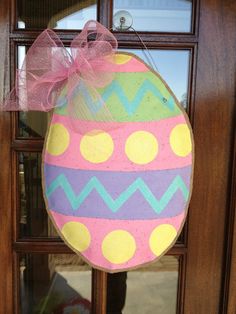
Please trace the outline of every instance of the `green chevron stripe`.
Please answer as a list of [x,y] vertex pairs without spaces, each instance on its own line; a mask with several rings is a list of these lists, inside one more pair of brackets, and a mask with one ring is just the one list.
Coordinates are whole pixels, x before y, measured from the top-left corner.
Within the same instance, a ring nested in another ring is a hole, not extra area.
[[[111,113],[113,117],[117,122],[134,121],[134,122],[141,121],[152,121],[179,115],[181,111],[176,104],[174,99],[160,79],[153,72],[147,72],[143,73],[116,73],[115,77],[112,83],[105,88],[98,91],[100,93]],[[56,114],[67,115],[66,104],[56,110]],[[63,103],[63,93],[58,101],[62,105]],[[87,116],[90,116],[89,110],[85,108],[82,109],[87,111]],[[99,112],[96,116],[96,120],[99,121]],[[91,119],[94,120],[94,115],[91,115]],[[102,111],[100,115],[101,117]]]

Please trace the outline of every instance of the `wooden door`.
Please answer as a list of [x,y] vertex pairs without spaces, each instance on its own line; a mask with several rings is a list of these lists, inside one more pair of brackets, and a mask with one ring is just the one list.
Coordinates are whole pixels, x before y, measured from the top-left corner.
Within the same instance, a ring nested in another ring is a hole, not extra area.
[[[126,9],[134,18],[134,27],[139,33],[157,67],[186,109],[193,127],[195,140],[195,171],[193,193],[186,225],[176,245],[156,264],[140,271],[110,275],[90,268],[61,241],[47,217],[43,202],[40,181],[41,154],[48,115],[39,113],[0,113],[0,303],[0,313],[53,313],[54,308],[62,309],[73,297],[77,300],[88,299],[82,304],[91,305],[91,313],[139,313],[234,314],[236,306],[235,261],[235,188],[236,170],[235,146],[236,28],[236,2],[231,0],[119,1],[100,0],[96,1],[51,0],[31,1],[18,0],[6,1],[0,0],[0,97],[4,95],[13,83],[15,70],[21,62],[27,48],[45,27],[55,27],[64,44],[68,45],[87,19],[96,18],[107,27],[112,28],[112,17],[117,10]],[[115,31],[120,49],[133,50],[145,58],[142,51],[143,44],[133,31]],[[79,19],[75,21],[73,13],[78,13]]]

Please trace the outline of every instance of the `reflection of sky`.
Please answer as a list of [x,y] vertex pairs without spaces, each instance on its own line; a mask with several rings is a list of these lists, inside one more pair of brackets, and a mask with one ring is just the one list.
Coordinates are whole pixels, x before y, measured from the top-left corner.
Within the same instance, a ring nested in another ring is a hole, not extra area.
[[[154,61],[159,73],[167,83],[177,97],[180,102],[183,96],[183,95],[187,93],[188,85],[189,63],[189,54],[190,54],[188,50],[151,50],[125,49],[121,49],[124,51],[130,52],[135,54],[141,58],[147,63],[149,64],[146,55],[151,54],[152,58]],[[150,60],[150,56],[148,59]]]
[[58,21],[57,24],[56,29],[81,29],[83,28],[85,23],[89,20],[96,20],[97,18],[97,5],[91,5],[86,8],[82,9],[81,10],[70,15]]
[[191,6],[192,0],[145,0],[147,1],[139,0],[114,0],[114,7],[120,8],[126,6],[127,8],[142,9],[146,9],[165,10],[169,9],[176,10],[188,10]]
[[133,19],[133,26],[136,30],[145,31],[155,31],[178,32],[189,32],[191,29],[191,17],[192,1],[184,0],[158,0],[154,1],[146,0],[147,1],[139,0],[134,1],[132,0],[114,0],[114,13],[120,10],[124,10],[128,11],[131,15]]
[[18,46],[18,61],[17,59],[18,63],[17,66],[19,70],[21,67],[22,67],[26,52],[26,47],[24,46]]

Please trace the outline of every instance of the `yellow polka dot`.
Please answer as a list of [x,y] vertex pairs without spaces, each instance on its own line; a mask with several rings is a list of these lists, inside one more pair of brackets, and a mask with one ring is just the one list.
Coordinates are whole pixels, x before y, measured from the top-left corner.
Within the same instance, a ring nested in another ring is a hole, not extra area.
[[176,229],[171,225],[167,224],[162,224],[153,230],[149,239],[149,244],[152,251],[156,256],[160,256],[172,243],[177,235]]
[[80,150],[83,157],[88,161],[92,163],[101,163],[106,161],[109,159],[113,152],[114,146],[112,138],[109,134],[101,130],[93,130],[85,134],[81,140],[80,146]]
[[90,233],[88,229],[84,224],[77,222],[67,222],[63,227],[61,231],[64,237],[68,243],[70,245],[75,249],[80,252],[82,252],[86,250],[89,246],[91,241],[91,238]]
[[50,126],[47,143],[46,145],[46,149],[48,153],[54,156],[56,156],[60,155],[64,153],[68,147],[70,139],[69,133],[65,127],[63,125],[59,123],[55,123]]
[[133,162],[137,164],[146,164],[154,160],[158,152],[158,144],[157,140],[153,134],[149,132],[145,131],[138,131],[131,134],[126,141],[125,150],[127,157]]
[[173,151],[177,156],[184,157],[188,155],[191,152],[192,148],[190,132],[188,127],[187,124],[179,124],[173,128],[170,135],[170,144]]
[[123,54],[116,54],[115,57],[115,63],[118,64],[123,64],[127,63],[131,60],[132,56]]
[[134,239],[132,235],[128,232],[124,230],[115,230],[106,235],[106,236],[103,241],[102,246],[102,251],[105,258],[110,262],[114,264],[121,264],[126,262],[130,260],[133,256],[135,252],[136,248],[135,240]]

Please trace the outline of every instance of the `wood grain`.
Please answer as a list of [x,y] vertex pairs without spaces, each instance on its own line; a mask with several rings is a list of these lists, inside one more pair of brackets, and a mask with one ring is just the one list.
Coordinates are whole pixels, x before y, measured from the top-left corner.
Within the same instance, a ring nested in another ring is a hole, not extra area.
[[[0,163],[1,167],[0,176],[0,194],[1,198],[0,205],[0,263],[0,313],[13,313],[13,299],[12,274],[13,260],[11,243],[12,245],[12,228],[11,195],[11,166],[10,143],[11,136],[10,119],[9,113],[0,113]],[[9,10],[8,3],[3,0],[0,0],[0,43],[1,41],[0,50],[0,102],[2,101],[4,94],[9,90]]]
[[97,270],[93,269],[92,274],[92,313],[90,314],[106,314],[106,308],[107,288],[107,273]]
[[223,292],[221,305],[221,309],[222,313],[226,314],[231,314],[236,312],[236,107],[235,109],[235,117],[234,122],[235,120],[234,135],[234,150],[232,168],[232,180],[231,197],[230,201],[229,208],[228,222],[226,226],[226,243],[225,248],[226,246],[225,254],[226,258],[224,275],[223,276]]
[[208,0],[202,0],[200,13],[198,50],[194,116],[195,155],[196,161],[193,194],[191,202],[189,216],[188,251],[186,275],[185,300],[184,313],[191,314],[214,314],[219,313],[219,306],[221,297],[222,271],[224,263],[225,226],[228,210],[229,188],[229,180],[231,160],[233,117],[235,102],[235,84],[236,62],[235,54],[236,44],[235,28],[232,27],[236,22],[236,6],[232,1]]

